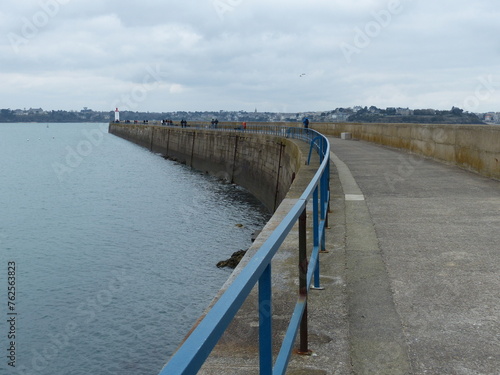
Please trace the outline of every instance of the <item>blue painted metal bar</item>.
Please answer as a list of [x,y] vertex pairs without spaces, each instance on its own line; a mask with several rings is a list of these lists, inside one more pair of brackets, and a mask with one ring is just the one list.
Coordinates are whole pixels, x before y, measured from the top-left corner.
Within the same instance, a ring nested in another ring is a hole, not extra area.
[[259,280],[259,347],[260,375],[272,375],[273,360],[272,351],[272,299],[271,276],[271,264],[269,264],[262,275]]
[[310,165],[310,162],[312,154],[314,144],[312,143],[311,142],[310,147],[307,161],[307,165]]
[[312,203],[313,207],[313,238],[313,244],[314,246],[318,246],[319,242],[319,225],[318,208],[319,210],[318,194],[319,186],[316,186],[316,187],[313,193],[313,199]]
[[[319,190],[319,186],[317,186],[313,194],[313,202],[312,200],[313,208],[313,233],[314,237],[313,241],[313,245],[315,248],[319,246],[321,234],[320,229],[319,223],[319,219],[318,215],[319,215],[318,209],[319,203],[318,198]],[[320,289],[319,270],[319,262],[317,262],[315,266],[316,271],[314,281],[314,287]]]
[[[319,238],[324,237],[325,227],[324,217],[319,217],[318,207],[324,211],[329,199],[329,191],[325,184],[329,184],[329,158],[330,146],[327,140],[315,131],[296,128],[286,129],[278,127],[269,127],[248,131],[272,134],[310,141],[316,138],[320,140],[315,147],[320,157],[321,164],[310,183],[290,211],[247,264],[186,340],[162,370],[159,375],[186,375],[195,374],[201,367],[256,283],[259,282],[259,306],[260,318],[259,337],[261,375],[272,375],[272,311],[271,261],[274,256],[312,197],[313,201],[313,240],[314,244],[307,273],[307,289],[311,284],[313,276],[319,287]],[[307,305],[307,292],[299,298],[274,368],[275,374],[284,374],[288,363],[301,320]],[[229,131],[226,129],[211,129],[215,131]]]
[[320,163],[322,162],[324,157],[323,148],[323,142],[322,142],[324,138],[323,136],[317,136],[312,139],[312,140],[310,144],[310,149],[309,151],[307,164],[309,165],[310,163],[313,147],[317,151],[320,157]]
[[[330,196],[330,192],[328,189],[326,193],[326,198],[323,203],[323,204],[325,208],[325,212],[328,213],[328,209]],[[325,216],[326,218],[326,215]]]
[[[309,267],[307,277],[307,284],[309,288],[311,284],[312,283],[314,274],[316,270],[315,264],[316,264],[319,258],[319,247],[313,247],[312,254],[311,252]],[[313,266],[310,265],[315,265]]]
[[286,371],[292,352],[295,341],[298,333],[298,329],[307,303],[307,298],[303,297],[300,297],[295,307],[292,315],[290,321],[287,331],[283,340],[281,348],[277,358],[275,364],[273,371],[273,375],[284,375]]
[[324,202],[326,201],[327,193],[325,181],[322,178],[322,181],[320,185],[321,186],[321,190],[320,197],[321,195],[320,212],[320,219],[322,223],[323,221],[323,226],[322,230],[320,225],[321,241],[321,251],[326,251],[326,234],[324,230],[324,223],[326,216],[326,208]]
[[[320,220],[319,226],[319,230],[321,234],[321,235],[325,233],[326,225],[325,226],[326,222],[325,220]],[[323,247],[320,247],[322,252],[324,250]]]
[[320,263],[319,256],[316,260],[315,266],[314,281],[314,288],[317,289],[324,289],[321,287],[320,280]]
[[[325,175],[323,175],[320,180],[321,180],[320,185],[320,221],[322,224],[319,229],[320,233],[320,237],[321,251],[326,252],[326,236],[325,225],[327,210],[325,203],[328,201],[329,197],[328,191],[329,187],[329,179],[324,179]],[[322,152],[323,158],[328,158],[328,156],[324,154],[325,152],[325,144],[322,148]],[[318,263],[318,279],[319,277],[319,261]]]
[[329,191],[326,187],[324,190],[324,199],[322,199],[321,208],[322,206],[322,220],[323,226],[321,230],[322,237],[321,240],[321,251],[325,252],[327,251],[326,246],[326,234],[327,220],[329,201],[330,195]]

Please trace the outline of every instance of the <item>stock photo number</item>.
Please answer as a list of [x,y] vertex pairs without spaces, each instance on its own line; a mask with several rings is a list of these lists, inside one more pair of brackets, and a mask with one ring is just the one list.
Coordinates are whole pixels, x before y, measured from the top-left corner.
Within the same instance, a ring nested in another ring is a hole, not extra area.
[[7,265],[7,343],[8,350],[7,357],[8,361],[7,364],[12,367],[16,367],[16,325],[17,321],[16,300],[16,263],[10,260]]

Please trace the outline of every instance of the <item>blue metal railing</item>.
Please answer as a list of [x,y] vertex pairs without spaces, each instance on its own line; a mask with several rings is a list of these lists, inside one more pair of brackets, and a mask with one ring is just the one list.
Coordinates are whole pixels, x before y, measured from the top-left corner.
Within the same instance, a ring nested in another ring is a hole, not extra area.
[[[161,371],[159,375],[192,375],[197,373],[256,284],[259,283],[259,358],[261,375],[280,375],[285,374],[297,335],[300,329],[300,352],[304,353],[308,352],[307,341],[307,297],[309,289],[314,277],[314,288],[320,289],[319,272],[319,253],[325,250],[325,229],[328,225],[327,215],[330,195],[329,188],[329,162],[330,146],[327,138],[312,129],[292,128],[285,128],[277,126],[263,128],[246,128],[244,132],[277,135],[311,142],[311,148],[316,150],[320,159],[320,166],[309,184],[296,203],[235,279]],[[272,340],[271,261],[289,233],[297,222],[299,223],[299,296],[278,356],[273,365]],[[308,263],[306,253],[306,207],[311,198],[313,209],[313,247]],[[217,131],[243,131],[240,129],[213,129]]]

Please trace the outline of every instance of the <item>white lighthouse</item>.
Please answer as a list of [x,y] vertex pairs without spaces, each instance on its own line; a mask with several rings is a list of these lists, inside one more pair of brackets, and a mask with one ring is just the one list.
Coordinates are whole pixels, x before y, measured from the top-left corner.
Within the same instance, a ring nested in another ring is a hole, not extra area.
[[115,122],[119,122],[119,112],[118,108],[116,108],[115,113]]

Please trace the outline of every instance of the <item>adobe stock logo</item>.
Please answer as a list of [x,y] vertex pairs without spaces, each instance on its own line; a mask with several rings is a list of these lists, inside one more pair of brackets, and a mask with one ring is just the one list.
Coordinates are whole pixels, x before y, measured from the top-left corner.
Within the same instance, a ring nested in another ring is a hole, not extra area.
[[470,95],[465,99],[463,103],[464,107],[467,111],[473,112],[477,111],[481,103],[492,99],[492,98],[500,87],[500,81],[495,80],[491,74],[487,76],[482,76],[477,78],[479,82],[474,92],[474,95]]
[[217,14],[221,21],[223,21],[225,13],[233,11],[244,1],[242,0],[213,0],[212,4]]
[[[391,24],[394,15],[399,15],[403,10],[402,0],[390,0],[387,5],[386,9],[379,10],[371,13],[373,19],[365,24],[363,28],[357,27],[354,30],[355,35],[351,44],[345,42],[341,43],[340,47],[347,62],[352,63],[352,54],[359,54],[371,44],[372,40],[378,37],[384,29],[386,29]],[[407,2],[412,0],[406,0]]]
[[146,101],[149,93],[150,92],[161,87],[161,84],[169,79],[169,75],[161,71],[161,66],[157,63],[155,67],[149,66],[146,68],[146,72],[141,83],[133,87],[128,94],[123,94],[120,99],[112,103],[111,108],[119,108],[126,111],[137,110],[140,106],[140,104]]
[[26,45],[37,36],[41,29],[46,28],[50,21],[60,13],[61,5],[65,5],[72,0],[45,0],[39,2],[40,9],[30,17],[23,17],[21,20],[22,24],[19,33],[11,32],[7,34],[7,36],[12,48],[16,54],[20,52],[21,47]]
[[52,168],[60,182],[64,181],[65,177],[74,170],[80,166],[84,159],[86,157],[90,155],[96,147],[100,146],[104,139],[104,135],[107,131],[107,124],[102,124],[98,127],[90,130],[83,130],[82,134],[84,138],[74,147],[70,146],[66,146],[66,155],[63,163],[57,162],[52,163]]

